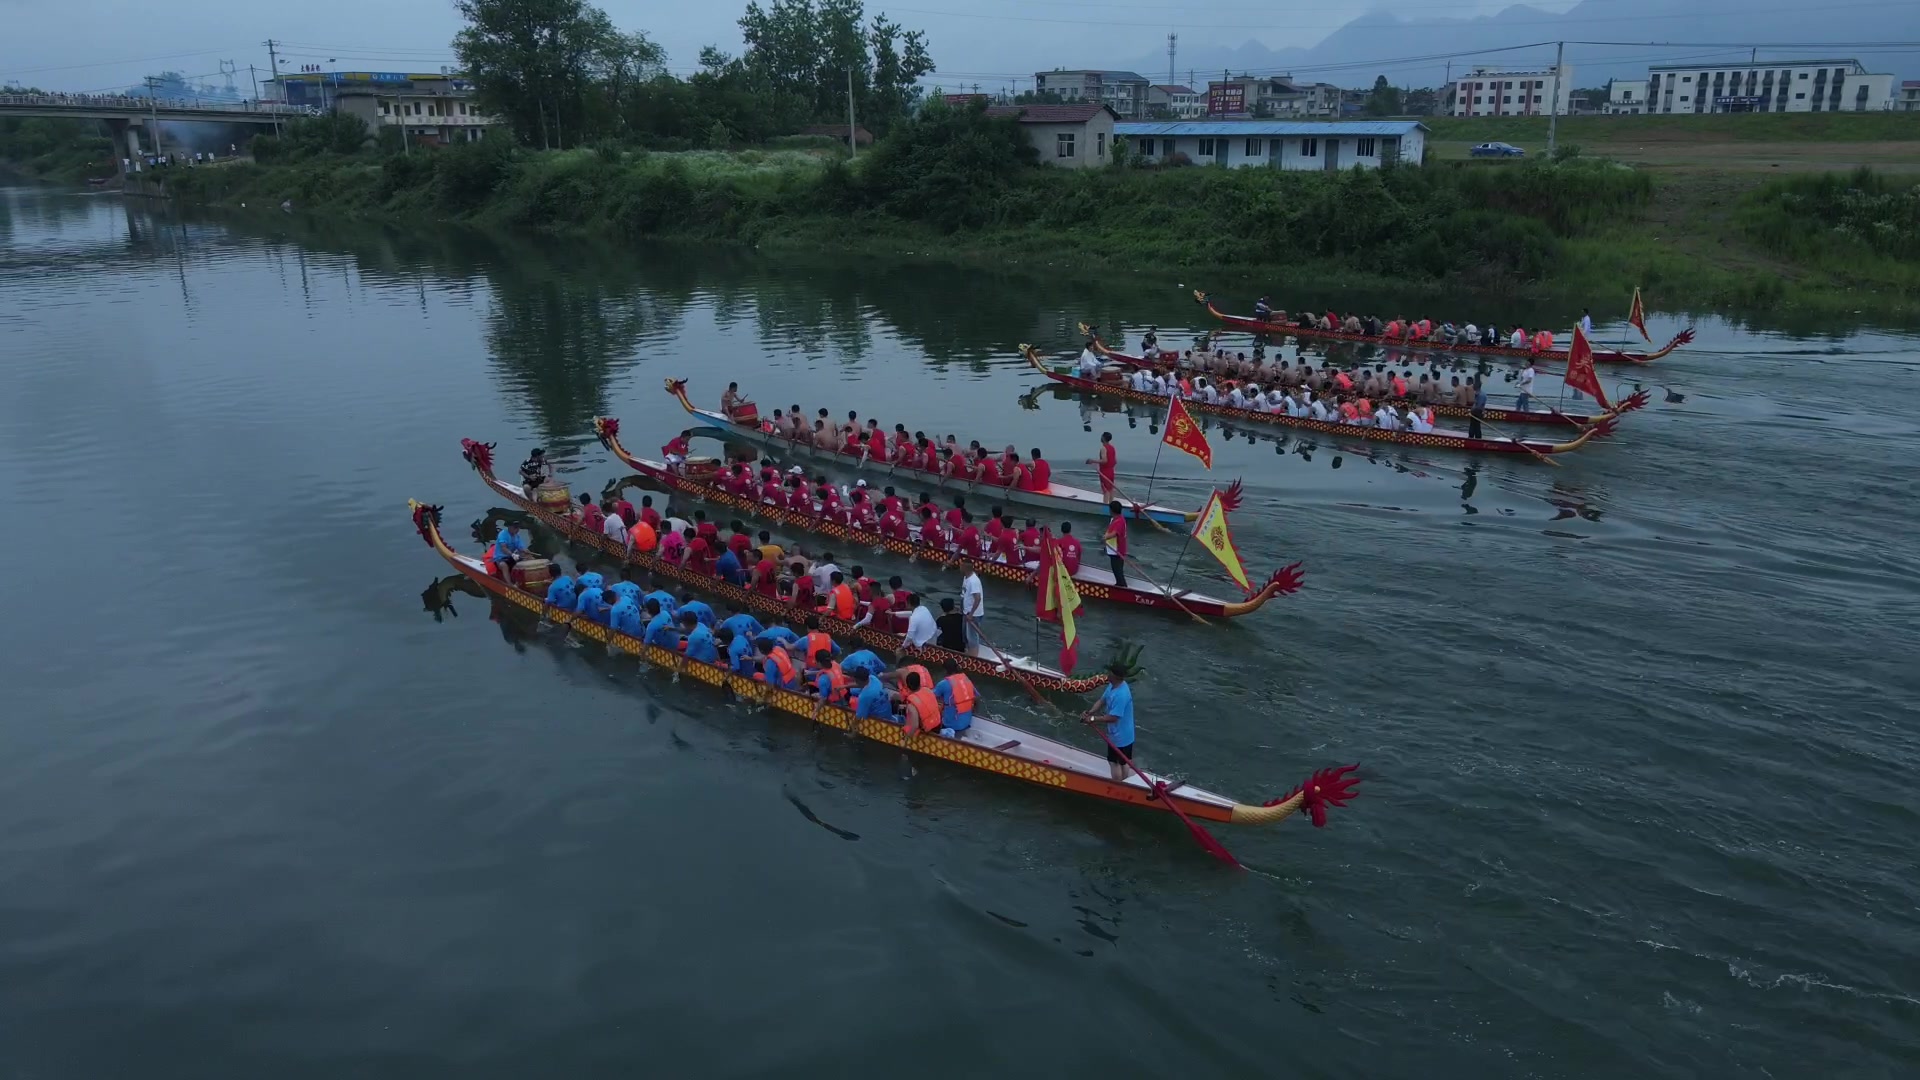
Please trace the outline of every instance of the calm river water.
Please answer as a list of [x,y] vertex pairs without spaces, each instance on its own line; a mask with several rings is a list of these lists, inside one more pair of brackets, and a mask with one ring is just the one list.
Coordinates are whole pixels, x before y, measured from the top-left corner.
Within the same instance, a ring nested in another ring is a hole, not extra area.
[[[1687,400],[1654,406],[1562,466],[1365,450],[1215,429],[1215,479],[1247,482],[1235,533],[1258,573],[1301,559],[1307,588],[1232,626],[1089,607],[1083,656],[1098,664],[1122,636],[1147,644],[1140,749],[1147,762],[1257,802],[1331,763],[1362,762],[1365,794],[1323,828],[1216,829],[1251,872],[1212,863],[1172,820],[931,763],[904,779],[896,757],[556,641],[460,592],[435,616],[444,566],[411,532],[405,499],[440,502],[458,539],[498,509],[458,455],[461,436],[498,441],[507,466],[544,443],[580,488],[621,474],[589,432],[594,414],[619,415],[632,446],[650,453],[682,419],[661,380],[684,375],[703,404],[735,378],[767,404],[834,405],[997,444],[1039,445],[1070,475],[1106,429],[1140,488],[1154,453],[1151,421],[1040,393],[1014,346],[1072,349],[1076,320],[1158,324],[1181,344],[1202,316],[1171,279],[1117,272],[1112,285],[1060,284],[942,268],[765,259],[743,251],[607,250],[269,217],[179,221],[108,198],[15,189],[0,195],[0,483],[16,543],[0,592],[0,1062],[16,1077],[975,1076],[1911,1076],[1920,1070],[1920,914],[1916,606],[1920,340],[1864,331],[1751,332],[1705,318],[1699,341],[1650,373]],[[1028,598],[991,585],[989,632],[1030,650]],[[1193,460],[1166,458],[1155,498],[1198,505],[1208,483]],[[1179,538],[1135,534],[1146,565],[1170,570]],[[989,705],[1022,725],[1058,725],[993,686]],[[868,562],[950,592],[917,567]],[[1182,581],[1218,585],[1190,554]]]

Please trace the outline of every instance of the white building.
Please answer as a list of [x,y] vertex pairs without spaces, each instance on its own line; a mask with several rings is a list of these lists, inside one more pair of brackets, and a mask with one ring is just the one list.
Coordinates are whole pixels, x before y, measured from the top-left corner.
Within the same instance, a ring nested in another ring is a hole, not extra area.
[[1147,101],[1149,114],[1165,108],[1167,115],[1180,119],[1195,119],[1203,114],[1205,100],[1190,87],[1177,85],[1162,84],[1149,87]]
[[1650,66],[1647,91],[1650,112],[1671,113],[1873,111],[1892,109],[1895,83],[1893,75],[1868,73],[1858,60],[1844,59],[1713,65],[1677,64]]
[[1638,115],[1648,111],[1648,80],[1609,80],[1607,99],[1602,106],[1602,111],[1611,115]]
[[1379,167],[1386,163],[1420,164],[1424,155],[1425,125],[1412,121],[1335,122],[1250,120],[1179,122],[1123,122],[1115,125],[1115,133],[1127,140],[1130,155],[1161,162],[1179,153],[1195,164],[1218,164],[1230,167],[1266,167],[1297,171]]
[[411,143],[448,143],[478,141],[499,119],[481,113],[472,102],[473,88],[462,74],[453,73],[302,72],[267,80],[270,99],[358,116],[376,133],[383,127],[401,128]]
[[1920,111],[1920,81],[1903,81],[1900,86],[1898,95],[1894,102],[1894,108],[1901,111]]
[[1459,117],[1486,116],[1570,114],[1569,97],[1572,87],[1572,68],[1566,64],[1556,68],[1530,69],[1523,70],[1488,67],[1478,67],[1451,85],[1452,99],[1448,115]]
[[1340,114],[1342,92],[1340,88],[1324,83],[1295,83],[1290,76],[1255,77],[1244,75],[1209,82],[1207,92],[1199,101],[1200,113],[1217,118],[1242,118],[1333,119]]
[[1129,71],[1082,69],[1058,70],[1035,73],[1036,92],[1053,94],[1070,103],[1088,102],[1106,104],[1122,117],[1145,117],[1148,100],[1149,80],[1137,73]]
[[1115,137],[1117,117],[1111,107],[1102,103],[1081,102],[1076,104],[1040,104],[992,106],[985,110],[988,116],[1014,118],[1038,153],[1039,164],[1060,168],[1077,169],[1103,167],[1111,163],[1109,151]]

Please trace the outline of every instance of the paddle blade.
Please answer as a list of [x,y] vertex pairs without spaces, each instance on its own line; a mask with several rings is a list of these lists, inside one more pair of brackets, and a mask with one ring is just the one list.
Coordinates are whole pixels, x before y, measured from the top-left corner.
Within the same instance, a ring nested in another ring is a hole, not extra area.
[[1204,828],[1183,814],[1181,815],[1198,845],[1209,854],[1230,866],[1239,869],[1243,867],[1233,855]]

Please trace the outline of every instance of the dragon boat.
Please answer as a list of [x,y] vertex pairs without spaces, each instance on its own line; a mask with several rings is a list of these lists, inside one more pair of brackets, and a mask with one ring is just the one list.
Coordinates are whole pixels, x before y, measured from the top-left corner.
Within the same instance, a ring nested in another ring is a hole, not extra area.
[[[851,469],[877,468],[890,476],[898,474],[943,490],[967,495],[986,494],[1002,502],[1062,513],[1108,516],[1108,500],[1099,493],[1053,481],[1044,492],[941,476],[937,471],[914,468],[901,470],[891,463],[868,461],[862,455],[822,450],[764,429],[757,419],[732,418],[716,411],[699,409],[688,399],[685,379],[667,379],[664,387],[689,413],[707,423],[717,435],[788,452],[789,456]],[[1197,518],[1198,511],[1181,511],[1156,504],[1141,506],[1125,502],[1123,512],[1134,519],[1143,515],[1165,524],[1185,524]]]
[[[1489,408],[1482,412],[1483,422],[1496,424],[1509,423],[1548,423],[1587,427],[1606,419],[1618,417],[1646,406],[1650,399],[1650,391],[1640,389],[1617,403],[1611,411],[1595,414],[1568,413],[1556,410]],[[1182,362],[1182,354],[1172,350],[1161,350],[1153,357],[1129,354],[1109,348],[1090,325],[1082,323],[1079,328],[1096,355],[1124,366],[1162,372],[1189,371],[1211,375]],[[1430,406],[1436,415],[1464,419],[1471,413],[1470,407],[1447,403],[1435,403]],[[1411,398],[1384,397],[1380,400],[1401,404],[1414,404]]]
[[[777,523],[943,567],[968,567],[982,574],[1037,589],[1037,568],[966,556],[917,541],[899,539],[857,529],[820,513],[775,506],[725,491],[693,471],[675,472],[660,462],[633,456],[619,441],[617,420],[603,417],[594,426],[606,448],[630,468],[673,491],[747,515],[759,516]],[[1118,586],[1110,572],[1083,563],[1073,574],[1081,596],[1123,604],[1217,617],[1235,617],[1251,614],[1276,595],[1290,594],[1299,590],[1304,576],[1298,562],[1276,571],[1263,585],[1241,601],[1229,601],[1193,592],[1164,587],[1148,589]],[[1237,483],[1226,497],[1237,500]]]
[[[501,480],[492,471],[492,445],[463,438],[462,454],[487,486],[508,503],[527,512],[570,541],[591,547],[614,560],[651,572],[654,576],[717,596],[739,608],[779,618],[819,615],[821,629],[840,641],[856,641],[866,647],[887,653],[899,650],[902,634],[897,630],[858,625],[814,609],[803,610],[774,597],[682,568],[648,553],[636,551],[596,530],[588,529],[558,505],[528,496],[522,486]],[[981,646],[976,653],[962,653],[929,645],[901,651],[934,666],[952,658],[968,674],[1025,682],[1050,691],[1083,694],[1105,686],[1104,675],[1077,678],[1024,657],[994,651]]]
[[[1320,421],[1314,419],[1206,403],[1187,398],[1182,401],[1188,410],[1240,421],[1269,424],[1332,435],[1432,449],[1444,449],[1543,456],[1572,452],[1595,438],[1612,434],[1618,419],[1609,417],[1582,429],[1575,439],[1561,443],[1500,438],[1472,438],[1467,435],[1437,431],[1426,433],[1387,430],[1368,426]],[[1168,400],[1160,395],[1137,391],[1120,382],[1096,381],[1049,367],[1031,345],[1021,345],[1022,354],[1035,369],[1051,381],[1073,389],[1117,397],[1139,403],[1165,408]]]
[[1272,825],[1300,813],[1322,827],[1330,808],[1343,806],[1357,795],[1356,765],[1322,769],[1293,791],[1262,804],[1249,804],[1152,772],[1113,781],[1105,754],[1092,752],[977,714],[964,738],[905,732],[900,725],[872,718],[856,719],[848,709],[799,691],[784,689],[732,672],[722,665],[688,660],[679,652],[654,646],[545,604],[542,596],[486,572],[483,560],[453,551],[439,530],[441,507],[408,501],[415,528],[429,547],[492,596],[571,629],[586,638],[635,655],[661,668],[670,668],[696,682],[728,690],[740,698],[884,745],[1043,786],[1150,809],[1180,809],[1194,819],[1245,825]]
[[[1235,315],[1221,312],[1204,291],[1194,290],[1194,298],[1212,315],[1226,325],[1264,335],[1281,335],[1383,346],[1403,347],[1425,351],[1525,358],[1541,361],[1568,360],[1568,350],[1562,349],[1536,351],[1530,348],[1471,343],[1447,344],[1431,340],[1395,339],[1385,336],[1306,328],[1265,320],[1253,315]],[[1615,349],[1593,349],[1593,359],[1600,363],[1649,364],[1691,342],[1696,334],[1692,326],[1679,332],[1661,349],[1651,352],[1632,352]]]

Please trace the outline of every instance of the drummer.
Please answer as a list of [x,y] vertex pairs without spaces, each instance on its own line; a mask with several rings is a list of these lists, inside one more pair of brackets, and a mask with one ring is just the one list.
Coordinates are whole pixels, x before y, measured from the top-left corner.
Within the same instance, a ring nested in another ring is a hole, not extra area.
[[543,448],[535,447],[531,452],[529,457],[520,467],[523,488],[531,498],[536,488],[552,479],[553,475],[553,467],[545,457]]

